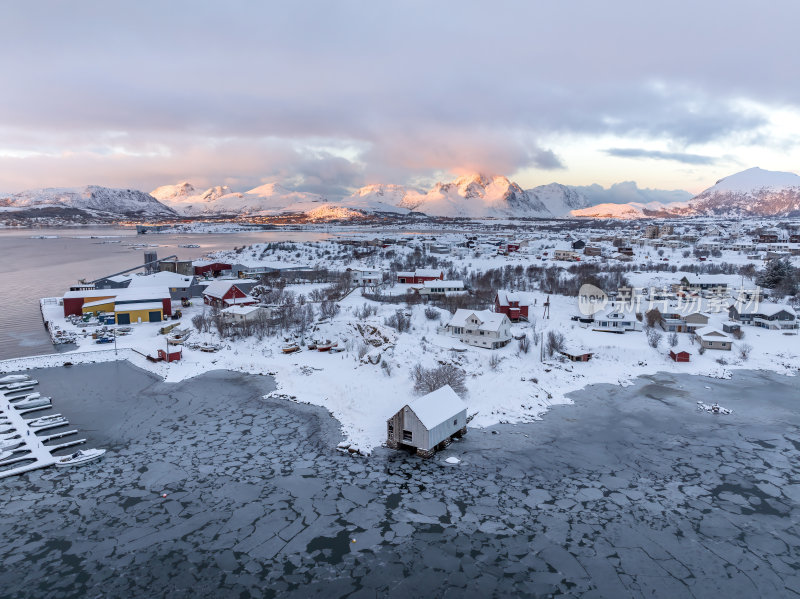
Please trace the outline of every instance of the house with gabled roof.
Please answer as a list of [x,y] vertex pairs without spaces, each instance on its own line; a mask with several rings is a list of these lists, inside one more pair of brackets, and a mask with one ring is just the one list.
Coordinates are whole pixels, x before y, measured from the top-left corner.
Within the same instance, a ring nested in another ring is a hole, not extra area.
[[466,434],[467,414],[467,406],[448,384],[406,404],[387,420],[387,446],[394,449],[404,446],[416,449],[417,456],[431,457],[435,451],[448,445],[453,437]]
[[505,314],[513,322],[517,322],[521,320],[528,320],[529,303],[521,294],[498,289],[494,300],[495,312]]
[[495,349],[506,346],[512,339],[510,330],[511,322],[505,314],[483,310],[477,311],[459,308],[444,328],[447,333],[458,338],[461,342],[478,347],[490,349]]
[[715,349],[729,351],[732,349],[732,338],[727,334],[713,327],[703,327],[695,331],[695,336],[702,348],[709,349]]
[[203,298],[205,304],[222,308],[235,305],[252,305],[257,303],[256,299],[249,295],[239,288],[234,280],[215,280],[207,286],[203,292]]

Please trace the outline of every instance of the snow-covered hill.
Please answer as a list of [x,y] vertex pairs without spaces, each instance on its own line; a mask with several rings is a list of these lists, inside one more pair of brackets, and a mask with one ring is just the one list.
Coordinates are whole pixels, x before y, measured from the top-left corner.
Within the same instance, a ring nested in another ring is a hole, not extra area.
[[758,216],[762,217],[769,216],[783,217],[800,215],[800,176],[791,172],[770,171],[755,167],[724,178],[692,199],[687,207],[676,212],[683,215]]
[[552,215],[539,199],[528,194],[518,185],[499,175],[489,177],[481,174],[475,174],[461,177],[450,183],[438,183],[427,194],[407,195],[400,204],[404,207],[432,216],[461,217],[512,216],[525,217],[551,217]]
[[52,188],[29,190],[0,197],[0,207],[4,212],[23,213],[27,216],[36,218],[36,211],[55,219],[63,215],[72,219],[79,218],[99,220],[112,220],[122,218],[167,218],[174,217],[176,213],[149,194],[137,190],[109,188],[92,185],[80,188]]

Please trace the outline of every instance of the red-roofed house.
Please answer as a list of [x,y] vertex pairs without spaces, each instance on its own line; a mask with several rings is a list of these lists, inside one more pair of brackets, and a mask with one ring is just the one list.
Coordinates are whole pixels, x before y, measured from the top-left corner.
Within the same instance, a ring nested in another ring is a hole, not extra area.
[[436,269],[418,269],[413,272],[398,272],[397,274],[399,283],[419,284],[437,279],[442,280],[444,279],[444,274],[442,270]]
[[495,299],[495,312],[505,314],[513,322],[517,322],[522,319],[527,320],[528,316],[529,304],[525,301],[517,294],[501,290],[497,292]]
[[235,305],[240,306],[253,305],[257,303],[255,299],[244,292],[231,280],[216,280],[207,286],[203,293],[203,296],[205,304],[224,308]]

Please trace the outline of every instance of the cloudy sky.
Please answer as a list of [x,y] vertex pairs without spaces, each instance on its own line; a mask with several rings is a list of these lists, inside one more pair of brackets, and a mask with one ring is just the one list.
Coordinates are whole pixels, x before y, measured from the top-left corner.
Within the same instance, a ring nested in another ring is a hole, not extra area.
[[635,181],[639,187],[700,191],[722,176],[754,166],[775,170],[800,171],[800,55],[795,44],[800,5],[796,0],[683,2],[599,1],[526,2],[412,1],[181,2],[176,1],[4,2],[0,51],[0,191],[11,192],[32,187],[96,184],[146,189],[187,179],[197,186],[226,184],[238,190],[273,181],[334,195],[367,183],[386,182],[422,185],[468,171],[506,174],[526,187],[552,182],[582,185]]

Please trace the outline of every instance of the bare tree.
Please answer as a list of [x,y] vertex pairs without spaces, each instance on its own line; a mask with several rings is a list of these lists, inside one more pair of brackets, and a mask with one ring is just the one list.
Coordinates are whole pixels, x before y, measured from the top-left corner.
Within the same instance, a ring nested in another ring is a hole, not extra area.
[[529,353],[531,343],[530,338],[526,333],[518,341],[518,346],[520,351],[525,354]]
[[492,352],[489,362],[490,369],[493,371],[497,370],[501,362],[501,358],[496,352]]
[[752,350],[752,345],[746,344],[739,344],[738,348],[739,352],[739,356],[743,361],[747,361]]
[[668,337],[668,342],[670,346],[670,347],[675,348],[678,343],[678,336],[676,332],[672,332]]
[[656,324],[660,324],[662,321],[662,316],[660,312],[656,307],[646,312],[645,317],[646,322],[648,327],[653,328]]
[[394,314],[388,317],[384,320],[384,324],[393,328],[401,333],[410,330],[411,319],[410,316],[406,314],[401,310],[397,310]]
[[430,369],[425,369],[418,363],[412,371],[415,392],[422,394],[430,393],[448,384],[459,396],[463,396],[466,392],[465,377],[464,371],[452,365],[446,364]]
[[548,331],[545,348],[548,358],[559,352],[564,350],[565,338],[563,334],[556,331],[552,330]]
[[645,331],[646,333],[648,345],[652,348],[658,348],[659,345],[662,338],[662,334],[654,328],[648,326]]
[[438,309],[429,306],[425,308],[424,312],[425,316],[428,320],[438,320],[440,317],[440,313]]
[[323,319],[328,319],[332,318],[338,314],[340,310],[340,305],[330,300],[323,300],[320,305],[320,317]]

